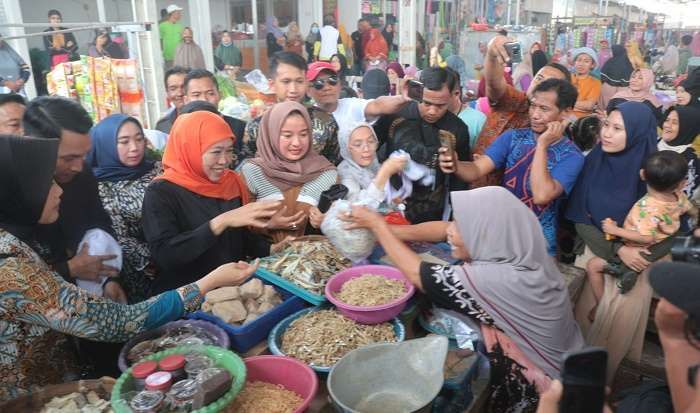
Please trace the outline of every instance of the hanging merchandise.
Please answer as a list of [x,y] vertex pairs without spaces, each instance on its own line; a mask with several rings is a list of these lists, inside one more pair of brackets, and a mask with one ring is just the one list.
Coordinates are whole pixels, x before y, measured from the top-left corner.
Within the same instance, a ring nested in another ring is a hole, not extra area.
[[97,122],[115,113],[122,113],[136,118],[143,123],[145,118],[144,95],[136,61],[132,59],[95,58],[87,56],[81,56],[80,60],[56,65],[52,71],[47,74],[47,87],[49,94],[77,100],[90,115],[93,120]]

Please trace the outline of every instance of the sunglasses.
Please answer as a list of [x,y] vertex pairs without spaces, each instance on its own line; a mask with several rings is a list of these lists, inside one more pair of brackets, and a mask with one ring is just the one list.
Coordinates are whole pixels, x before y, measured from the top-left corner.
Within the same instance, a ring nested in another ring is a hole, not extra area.
[[323,89],[326,83],[330,85],[331,86],[335,86],[337,85],[339,81],[337,77],[338,76],[331,76],[326,79],[317,79],[312,82],[312,86],[317,90],[319,90]]

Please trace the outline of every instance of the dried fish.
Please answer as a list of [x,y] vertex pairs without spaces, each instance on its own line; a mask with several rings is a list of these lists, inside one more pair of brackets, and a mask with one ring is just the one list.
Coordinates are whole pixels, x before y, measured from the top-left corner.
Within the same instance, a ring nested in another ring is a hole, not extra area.
[[351,261],[343,257],[327,239],[320,240],[303,240],[291,242],[287,248],[280,253],[260,259],[260,267],[277,274],[303,288],[317,294],[323,294],[327,281],[336,273],[350,267]]
[[284,354],[298,359],[308,364],[320,367],[329,367],[335,364],[347,353],[365,345],[381,342],[396,342],[396,336],[391,323],[384,323],[376,325],[366,325],[360,324],[342,315],[335,310],[320,310],[311,312],[293,321],[282,336],[281,350]]
[[342,285],[341,290],[335,294],[335,297],[344,303],[351,305],[364,307],[381,305],[390,303],[397,300],[405,295],[407,291],[403,281],[395,279],[390,279],[380,275],[364,274],[346,282]]
[[97,413],[108,412],[112,412],[109,401],[103,399],[94,391],[85,392],[81,391],[72,393],[64,396],[57,396],[43,406],[41,413],[80,413],[93,412]]

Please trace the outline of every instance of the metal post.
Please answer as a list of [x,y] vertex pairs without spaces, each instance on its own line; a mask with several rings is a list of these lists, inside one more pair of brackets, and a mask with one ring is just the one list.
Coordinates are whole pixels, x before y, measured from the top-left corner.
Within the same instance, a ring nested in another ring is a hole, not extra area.
[[608,12],[609,0],[605,0],[605,4],[604,15],[607,16],[608,16]]
[[520,24],[520,13],[521,1],[523,0],[515,0],[516,2],[516,9],[515,24],[516,26]]
[[101,22],[105,22],[107,20],[106,17],[106,13],[105,9],[104,0],[97,0],[97,2],[98,20]]
[[254,51],[254,68],[259,69],[260,67],[260,56],[258,31],[257,0],[251,0],[252,11],[253,27]]
[[512,1],[510,0],[508,0],[507,9],[507,18],[506,25],[510,25],[511,19],[511,5]]

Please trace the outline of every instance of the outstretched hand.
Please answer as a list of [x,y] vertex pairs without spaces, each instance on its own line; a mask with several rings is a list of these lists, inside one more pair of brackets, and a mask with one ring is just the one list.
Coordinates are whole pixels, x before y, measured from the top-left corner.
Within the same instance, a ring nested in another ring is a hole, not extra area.
[[361,228],[372,229],[385,224],[383,217],[378,213],[364,206],[354,205],[352,208],[351,212],[339,216],[340,219],[348,224],[344,227],[347,229],[354,229]]

